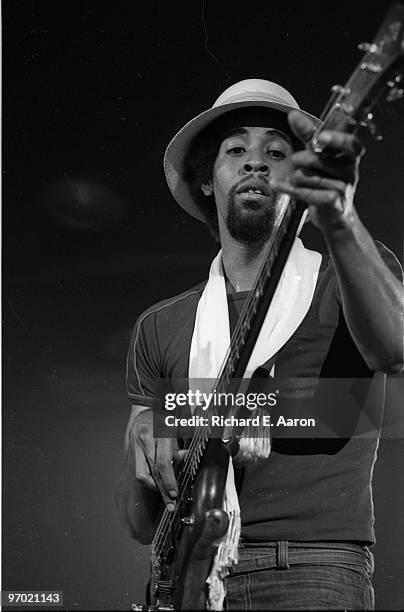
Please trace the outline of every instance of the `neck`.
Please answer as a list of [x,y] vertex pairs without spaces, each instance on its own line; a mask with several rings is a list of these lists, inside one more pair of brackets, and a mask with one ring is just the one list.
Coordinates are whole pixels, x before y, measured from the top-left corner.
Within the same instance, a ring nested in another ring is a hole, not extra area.
[[265,251],[266,242],[250,245],[245,245],[234,240],[229,234],[221,239],[223,267],[228,281],[227,284],[231,292],[238,292],[251,290],[263,259]]

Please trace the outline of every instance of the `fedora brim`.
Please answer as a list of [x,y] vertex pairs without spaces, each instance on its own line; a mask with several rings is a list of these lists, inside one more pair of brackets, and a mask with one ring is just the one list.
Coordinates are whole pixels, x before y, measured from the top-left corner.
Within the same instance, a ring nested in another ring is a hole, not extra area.
[[180,206],[188,213],[200,221],[206,223],[206,218],[195,201],[188,186],[183,177],[184,173],[185,160],[192,142],[198,133],[209,125],[213,120],[230,111],[245,107],[261,107],[282,112],[286,114],[293,110],[297,110],[311,119],[317,125],[321,125],[320,119],[296,107],[279,102],[264,100],[258,100],[255,94],[253,99],[247,98],[241,101],[227,103],[208,109],[191,120],[172,138],[166,149],[163,162],[165,175],[170,191]]

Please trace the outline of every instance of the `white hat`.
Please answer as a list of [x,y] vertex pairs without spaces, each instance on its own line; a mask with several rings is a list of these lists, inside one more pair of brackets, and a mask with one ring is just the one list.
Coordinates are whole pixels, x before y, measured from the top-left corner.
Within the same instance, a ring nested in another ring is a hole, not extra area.
[[[170,190],[177,202],[190,214],[202,222],[206,222],[204,215],[191,193],[189,186],[184,179],[185,161],[191,144],[194,138],[215,119],[235,109],[253,107],[262,107],[279,111],[286,114],[291,110],[300,108],[297,102],[287,90],[278,84],[262,79],[247,79],[236,83],[228,88],[217,98],[212,107],[189,121],[173,138],[167,147],[164,157],[164,170]],[[307,112],[301,111],[318,125],[320,120]]]

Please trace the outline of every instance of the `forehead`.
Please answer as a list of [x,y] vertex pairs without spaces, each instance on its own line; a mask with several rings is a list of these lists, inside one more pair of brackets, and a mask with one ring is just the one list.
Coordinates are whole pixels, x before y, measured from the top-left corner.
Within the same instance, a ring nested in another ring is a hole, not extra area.
[[219,145],[229,134],[246,126],[250,128],[255,127],[271,130],[276,130],[283,135],[287,136],[292,145],[295,150],[299,150],[299,142],[293,134],[288,122],[287,114],[271,109],[259,107],[248,107],[229,111],[212,122],[207,132]]
[[251,138],[258,138],[263,140],[279,138],[287,142],[292,147],[294,146],[289,135],[283,131],[279,129],[261,126],[244,126],[242,127],[235,127],[222,135],[222,142],[230,138],[240,136],[248,139]]

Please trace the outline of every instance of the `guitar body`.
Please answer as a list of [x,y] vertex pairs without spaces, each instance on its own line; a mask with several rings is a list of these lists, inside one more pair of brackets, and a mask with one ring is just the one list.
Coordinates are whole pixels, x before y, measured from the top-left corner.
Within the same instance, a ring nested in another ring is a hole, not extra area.
[[181,514],[182,518],[171,543],[171,549],[164,564],[159,564],[158,573],[153,581],[153,566],[151,585],[151,609],[202,610],[206,609],[207,588],[206,579],[209,573],[219,540],[225,535],[228,525],[228,516],[222,509],[229,459],[229,449],[220,439],[209,439],[198,472],[191,486],[186,490],[181,502]]

